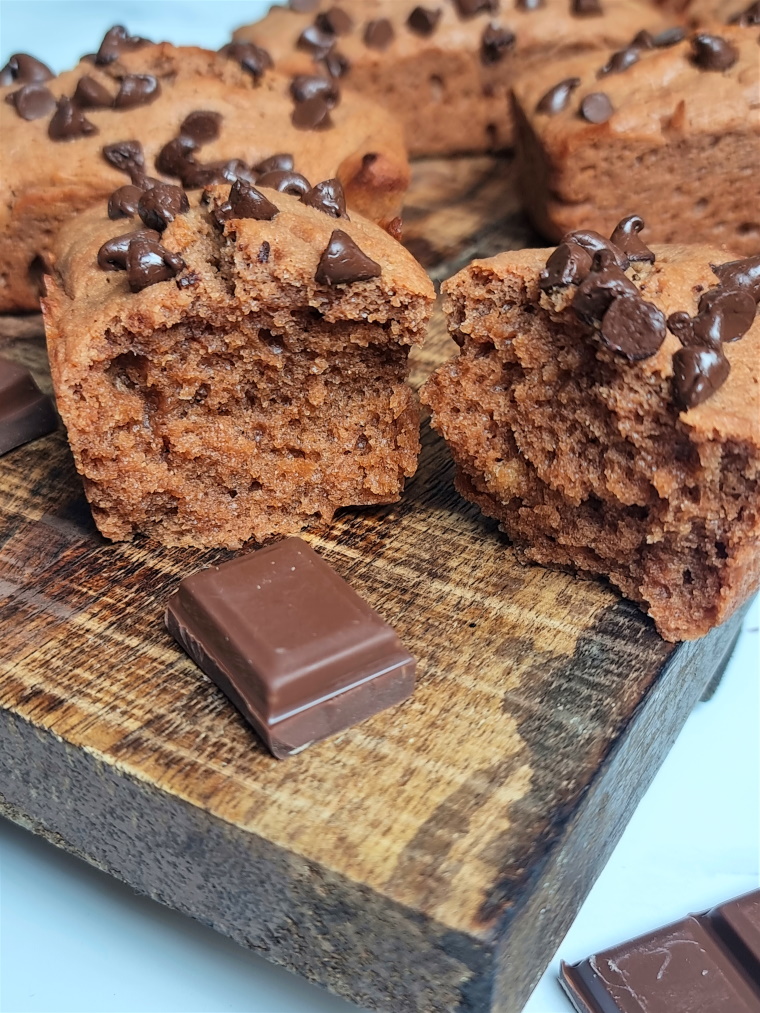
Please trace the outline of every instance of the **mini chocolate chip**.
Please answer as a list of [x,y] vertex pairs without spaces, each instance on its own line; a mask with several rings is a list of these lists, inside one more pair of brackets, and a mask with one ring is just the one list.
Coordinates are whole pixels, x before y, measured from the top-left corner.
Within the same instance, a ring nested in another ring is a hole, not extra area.
[[56,98],[44,84],[32,83],[23,86],[5,97],[6,102],[13,105],[19,117],[27,121],[31,121],[42,118],[50,114],[56,106]]
[[597,76],[600,77],[615,73],[621,73],[640,60],[638,47],[632,45],[624,49],[617,51],[611,55],[606,64],[598,71]]
[[16,53],[11,56],[7,63],[0,71],[0,88],[17,83],[21,85],[36,83],[40,83],[51,80],[54,76],[51,70],[43,63],[30,55],[22,53]]
[[271,220],[279,213],[279,208],[252,185],[247,182],[239,180],[232,185],[227,203],[231,209],[228,217],[238,219],[252,219],[260,221]]
[[580,318],[587,322],[601,321],[613,301],[623,296],[639,297],[638,289],[615,263],[614,255],[607,249],[594,254],[592,270],[580,284],[575,293],[572,304],[574,310]]
[[386,50],[391,44],[395,36],[393,27],[389,19],[385,18],[372,20],[367,23],[364,34],[364,41],[365,45],[371,48],[379,50]]
[[685,346],[692,345],[695,341],[692,319],[688,312],[681,311],[671,313],[667,320],[667,327],[676,338]]
[[48,126],[48,136],[55,141],[63,141],[72,140],[97,133],[99,129],[87,119],[80,108],[74,105],[68,97],[63,96],[58,101],[56,110]]
[[347,218],[345,196],[340,179],[334,178],[319,183],[300,198],[301,202],[336,218]]
[[661,32],[652,37],[652,45],[656,48],[668,48],[684,40],[686,33],[684,29],[680,27],[672,27]]
[[100,269],[107,271],[127,270],[127,251],[130,243],[133,239],[140,238],[152,241],[159,241],[160,237],[159,233],[153,230],[145,229],[139,229],[115,237],[105,242],[100,248],[97,255],[97,262]]
[[353,20],[342,8],[335,6],[324,12],[319,13],[315,19],[317,26],[326,32],[335,35],[340,35],[349,33],[353,27]]
[[274,189],[280,192],[289,194],[294,196],[301,197],[311,189],[311,183],[302,175],[293,171],[283,170],[273,170],[259,177],[257,185]]
[[654,304],[645,301],[637,295],[624,295],[613,300],[601,322],[600,335],[604,344],[614,352],[623,356],[630,361],[639,361],[652,356],[659,350],[666,336],[666,327],[665,316]]
[[516,0],[515,6],[520,10],[525,12],[529,12],[537,10],[544,6],[545,0]]
[[185,262],[179,254],[169,251],[157,240],[138,237],[130,242],[127,250],[126,261],[127,278],[131,292],[138,292],[150,286],[173,278],[185,268]]
[[111,28],[106,34],[94,59],[96,65],[107,65],[117,60],[123,53],[132,51],[145,45],[151,44],[149,40],[136,36],[130,36],[123,26],[118,25]]
[[692,52],[692,59],[695,64],[702,69],[712,71],[725,71],[735,64],[739,56],[739,51],[732,43],[721,37],[704,33],[700,33],[691,38]]
[[292,154],[288,153],[277,153],[263,160],[254,166],[254,171],[262,175],[277,171],[292,172],[294,167],[294,158]]
[[109,199],[108,206],[108,217],[113,220],[133,217],[137,214],[139,201],[144,191],[138,186],[128,184],[116,189]]
[[460,17],[465,18],[473,17],[478,14],[485,11],[496,12],[499,8],[499,0],[455,0],[456,6]]
[[274,64],[271,56],[268,51],[250,42],[233,42],[225,45],[219,50],[220,54],[236,62],[253,77],[257,83],[267,70],[272,68]]
[[481,40],[481,61],[484,65],[488,65],[500,62],[514,46],[516,41],[515,34],[507,28],[500,27],[492,22],[484,30]]
[[260,246],[257,259],[260,264],[268,263],[270,257],[271,247],[270,243],[267,241],[263,241]]
[[730,373],[730,365],[721,348],[684,347],[677,350],[673,357],[673,394],[676,405],[680,410],[688,410],[703,402],[713,395],[724,383]]
[[382,267],[366,255],[362,251],[348,234],[340,230],[334,230],[327,247],[320,258],[315,277],[318,283],[328,285],[349,284],[380,276]]
[[176,281],[177,288],[181,290],[184,289],[197,286],[202,280],[200,275],[195,272],[191,272],[175,280]]
[[428,8],[421,6],[417,6],[410,13],[406,23],[409,29],[419,35],[425,37],[430,36],[435,30],[439,22],[442,15],[442,8]]
[[144,168],[144,156],[141,142],[134,140],[129,140],[106,145],[102,149],[103,156],[108,163],[120,171],[128,173],[133,176],[136,172],[141,172]]
[[184,190],[177,186],[165,183],[160,183],[144,193],[138,204],[138,213],[145,225],[159,232],[163,231],[178,215],[186,213],[189,209],[189,202]]
[[135,74],[125,76],[121,82],[119,90],[114,101],[114,109],[128,109],[148,104],[158,98],[161,92],[159,81],[153,76],[148,74]]
[[624,253],[629,262],[655,262],[655,255],[643,242],[638,235],[645,226],[644,220],[639,215],[630,215],[621,220],[615,228],[610,238],[611,243]]
[[697,315],[693,322],[695,338],[706,345],[713,343],[730,342],[740,339],[753,325],[756,313],[756,304],[752,296],[746,291],[717,288],[704,293],[700,298]]
[[295,127],[306,130],[327,129],[333,126],[329,113],[331,106],[321,95],[316,95],[304,101],[296,104],[291,117],[291,121]]
[[760,0],[754,0],[746,9],[734,15],[729,19],[729,23],[738,25],[741,27],[750,27],[760,25]]
[[331,108],[337,104],[340,98],[340,91],[334,80],[312,75],[299,75],[293,78],[290,87],[290,92],[295,102],[301,103],[318,96],[324,100]]
[[743,290],[750,294],[756,303],[760,303],[760,254],[745,259],[727,262],[719,265],[711,264],[711,269],[720,280],[723,287],[738,291]]
[[297,48],[303,50],[312,54],[316,59],[320,59],[326,56],[335,43],[335,35],[331,32],[326,32],[316,24],[307,27],[301,34],[297,42]]
[[623,271],[628,270],[629,260],[625,253],[618,247],[594,230],[575,230],[565,234],[562,239],[563,243],[577,244],[587,251],[592,257],[596,254],[604,251],[612,256],[617,266]]
[[78,82],[72,100],[74,104],[83,109],[110,108],[114,102],[114,97],[99,81],[88,75],[83,75]]
[[585,96],[580,105],[580,114],[583,119],[593,124],[602,124],[608,121],[613,114],[614,110],[609,98],[604,92],[596,92]]
[[179,132],[181,136],[193,141],[195,145],[201,146],[217,139],[220,133],[222,118],[222,114],[214,111],[199,110],[191,113],[182,121]]
[[576,16],[593,16],[602,15],[603,11],[601,5],[600,0],[571,0],[571,13]]
[[567,107],[572,93],[580,84],[580,78],[575,77],[562,80],[543,95],[537,104],[535,111],[549,115],[555,115],[561,112]]
[[579,284],[592,268],[592,255],[584,248],[574,243],[568,243],[562,242],[552,253],[546,262],[546,266],[539,276],[539,288],[545,291],[555,287],[562,287],[572,284]]

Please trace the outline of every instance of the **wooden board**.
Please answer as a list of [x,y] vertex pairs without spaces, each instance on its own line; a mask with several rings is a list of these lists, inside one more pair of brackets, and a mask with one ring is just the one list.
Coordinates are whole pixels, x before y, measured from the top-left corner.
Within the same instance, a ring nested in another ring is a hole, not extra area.
[[[226,557],[226,553],[160,548],[145,540],[111,546],[96,535],[63,434],[51,435],[0,460],[0,812],[143,891],[367,1008],[393,1011],[496,1011],[517,1013],[544,969],[696,700],[733,647],[740,616],[697,643],[675,646],[662,641],[644,615],[604,584],[518,564],[506,539],[453,491],[451,464],[443,443],[425,427],[420,468],[399,505],[343,512],[334,525],[308,534],[310,541],[393,625],[420,662],[418,690],[409,702],[281,763],[271,758],[220,693],[174,645],[163,628],[163,605],[183,575]],[[439,279],[472,257],[532,241],[511,193],[509,162],[492,158],[418,164],[407,219],[407,240]],[[46,383],[44,347],[29,319],[18,336],[5,336],[2,351],[32,364]],[[454,349],[438,316],[413,369],[416,383]]]

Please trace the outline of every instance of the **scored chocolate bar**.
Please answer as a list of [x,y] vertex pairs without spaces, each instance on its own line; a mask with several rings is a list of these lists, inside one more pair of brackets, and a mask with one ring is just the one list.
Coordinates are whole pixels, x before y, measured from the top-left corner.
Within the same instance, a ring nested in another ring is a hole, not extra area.
[[277,758],[283,758],[409,697],[414,687],[415,663],[390,626],[301,538],[289,538],[185,578],[167,604],[166,625],[174,638],[241,711]]
[[40,391],[28,369],[10,360],[0,357],[0,455],[21,445],[45,435],[57,428],[57,418],[51,399]]
[[562,964],[560,981],[578,1013],[760,1013],[760,890],[713,908],[706,914],[692,916],[589,958],[575,965]]

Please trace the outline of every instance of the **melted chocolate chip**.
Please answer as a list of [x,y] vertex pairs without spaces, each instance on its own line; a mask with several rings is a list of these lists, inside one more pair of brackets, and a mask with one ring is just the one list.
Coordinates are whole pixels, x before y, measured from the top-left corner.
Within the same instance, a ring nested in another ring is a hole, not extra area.
[[335,43],[335,35],[331,32],[326,32],[316,24],[307,27],[301,34],[297,42],[297,47],[300,49],[310,53],[317,59],[322,59],[327,55]]
[[631,296],[638,299],[639,295],[637,288],[616,264],[613,254],[606,250],[602,250],[594,255],[592,270],[580,284],[574,295],[572,305],[574,310],[580,318],[589,323],[602,320],[613,301],[623,296]]
[[158,98],[161,92],[160,84],[154,76],[146,74],[126,75],[121,82],[119,90],[114,101],[114,109],[128,109],[148,104]]
[[602,15],[603,11],[601,5],[600,0],[571,0],[571,13],[576,16],[595,16]]
[[760,25],[760,0],[754,0],[746,9],[734,15],[729,19],[729,23],[738,25],[741,27],[750,27]]
[[598,72],[597,76],[600,77],[615,73],[619,73],[624,71],[634,64],[639,61],[639,48],[633,45],[624,49],[614,52],[607,62]]
[[155,160],[156,169],[163,174],[182,179],[188,170],[194,163],[193,154],[196,149],[196,144],[191,138],[180,136],[169,141],[160,151]]
[[311,188],[310,182],[301,174],[286,170],[274,170],[260,176],[257,182],[259,186],[266,187],[295,196],[300,197],[309,192]]
[[739,56],[737,48],[727,40],[721,37],[704,33],[700,33],[694,36],[691,41],[692,49],[692,60],[701,69],[711,71],[725,71],[735,64]]
[[563,243],[577,244],[587,251],[592,257],[597,253],[605,252],[613,258],[618,268],[624,271],[628,268],[629,262],[627,257],[623,251],[609,240],[605,239],[601,234],[593,230],[576,230],[566,234],[562,239]]
[[44,84],[33,83],[25,85],[5,97],[6,102],[13,105],[19,117],[27,121],[31,121],[42,118],[50,114],[56,106],[56,98]]
[[180,136],[191,141],[197,146],[203,146],[219,137],[223,115],[214,111],[199,110],[191,113],[184,119],[180,127]]
[[233,42],[225,45],[219,50],[220,54],[236,62],[258,82],[267,70],[272,68],[274,64],[271,56],[268,51],[250,42]]
[[720,281],[723,287],[738,291],[747,291],[757,303],[760,302],[760,254],[746,259],[727,262],[719,265],[710,264],[711,268]]
[[135,36],[130,36],[123,26],[118,25],[113,27],[107,32],[95,57],[94,61],[96,65],[106,65],[115,61],[124,53],[129,52],[146,45],[150,44],[150,40]]
[[133,217],[137,214],[139,201],[144,191],[138,186],[128,184],[117,189],[111,196],[108,203],[108,217],[113,220]]
[[507,28],[500,27],[491,22],[484,30],[481,41],[480,59],[484,65],[488,65],[500,62],[514,46],[516,41],[515,34]]
[[265,174],[278,171],[292,172],[294,167],[294,158],[292,154],[288,153],[277,153],[263,160],[253,167],[258,174]]
[[613,351],[631,361],[638,361],[652,356],[659,350],[665,338],[666,332],[666,324],[664,315],[655,305],[640,298],[638,295],[624,295],[613,300],[601,322],[600,335],[604,344]]
[[646,30],[640,30],[634,37],[629,46],[642,50],[642,49],[647,50],[653,48],[654,44],[653,38],[650,32]]
[[332,108],[337,104],[340,98],[340,91],[334,80],[312,75],[298,75],[291,81],[290,92],[295,102],[300,103],[307,101],[315,97],[320,97]]
[[706,345],[738,340],[753,326],[756,313],[756,304],[752,296],[746,291],[726,289],[721,287],[705,292],[701,298],[698,307],[699,311],[693,322],[695,339]]
[[21,85],[36,83],[40,83],[51,80],[54,76],[51,70],[42,62],[27,54],[19,53],[12,55],[7,63],[0,71],[0,88],[17,83]]
[[106,145],[102,149],[103,156],[108,163],[120,171],[128,173],[133,176],[137,173],[141,173],[144,168],[144,156],[142,146],[139,141],[129,140]]
[[675,403],[680,410],[687,410],[705,401],[719,389],[728,377],[730,370],[730,365],[721,348],[683,347],[673,355],[673,394]]
[[138,204],[138,214],[147,227],[162,232],[178,215],[186,213],[189,209],[189,204],[187,196],[181,188],[172,184],[160,183],[144,193]]
[[686,312],[680,311],[671,314],[667,319],[667,327],[684,346],[691,345],[695,343],[692,317]]
[[350,62],[345,56],[332,48],[321,60],[328,74],[333,78],[338,79],[345,75],[350,68]]
[[324,12],[319,13],[315,20],[318,27],[324,31],[336,35],[347,34],[353,29],[353,20],[342,8],[335,6]]
[[368,21],[364,34],[364,42],[367,47],[383,51],[388,48],[392,42],[395,36],[394,30],[390,20],[385,18]]
[[544,6],[545,0],[517,0],[515,5],[520,11],[529,12],[537,10]]
[[428,37],[434,32],[439,22],[442,15],[442,8],[429,8],[421,6],[417,6],[411,12],[406,23],[410,30],[423,37]]
[[583,119],[593,124],[602,124],[608,121],[613,114],[614,110],[609,98],[604,92],[597,92],[587,95],[582,101],[580,107],[580,114]]
[[97,255],[97,262],[100,269],[107,271],[127,270],[127,253],[130,242],[137,238],[158,242],[160,237],[158,232],[146,229],[133,230],[106,241],[100,248]]
[[109,108],[114,104],[114,98],[104,85],[89,75],[83,75],[78,82],[72,100],[75,105],[82,109]]
[[629,262],[655,262],[655,255],[643,242],[638,235],[646,225],[639,215],[630,215],[620,221],[614,230],[610,238],[611,243],[623,252]]
[[656,48],[668,48],[679,43],[686,37],[686,33],[684,29],[679,27],[672,27],[661,32],[652,37],[652,45]]
[[499,0],[455,0],[457,10],[460,17],[465,18],[469,18],[486,11],[495,12],[499,10]]
[[136,237],[130,242],[127,250],[126,261],[127,278],[131,292],[138,292],[150,286],[173,278],[185,268],[185,262],[179,254],[169,251],[157,240]]
[[578,284],[584,279],[591,269],[592,265],[592,255],[584,248],[574,243],[562,242],[552,253],[547,261],[546,266],[539,276],[539,287],[545,291],[555,287],[562,287],[572,284]]
[[335,230],[332,234],[328,245],[320,259],[315,278],[318,283],[332,286],[340,284],[349,284],[380,276],[382,267],[365,255],[349,235],[341,230]]
[[262,221],[272,220],[279,212],[278,207],[249,183],[242,181],[236,181],[231,188],[227,202],[214,212],[214,218],[218,226],[222,226],[224,222],[233,219],[252,219]]
[[291,121],[295,127],[306,130],[327,129],[333,126],[329,113],[331,106],[322,96],[317,95],[302,102],[296,104],[291,117]]
[[549,115],[555,115],[561,112],[567,107],[572,93],[580,84],[580,78],[575,77],[562,80],[543,95],[536,107],[537,112]]
[[86,119],[82,110],[78,107],[67,97],[63,96],[58,101],[56,110],[48,126],[48,136],[55,141],[67,141],[94,134],[98,132],[98,128]]
[[344,191],[340,180],[334,178],[319,183],[300,198],[301,202],[327,214],[335,218],[343,218],[348,219]]
[[186,189],[195,189],[205,187],[210,185],[241,180],[248,182],[254,182],[255,176],[243,160],[232,159],[206,163],[190,162],[186,165],[180,178],[183,185]]

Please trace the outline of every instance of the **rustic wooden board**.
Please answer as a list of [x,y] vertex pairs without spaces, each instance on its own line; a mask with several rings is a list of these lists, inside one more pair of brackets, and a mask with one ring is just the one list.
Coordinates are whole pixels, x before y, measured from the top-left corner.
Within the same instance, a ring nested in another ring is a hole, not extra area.
[[[162,624],[163,604],[182,576],[229,554],[157,547],[146,540],[110,546],[96,534],[62,433],[52,435],[0,459],[0,812],[99,867],[363,1006],[393,1011],[496,1011],[517,1013],[544,969],[690,710],[733,646],[740,616],[697,643],[675,646],[662,642],[645,616],[606,585],[518,564],[506,539],[453,491],[451,465],[442,442],[426,428],[420,470],[397,506],[344,512],[333,526],[307,535],[312,543],[392,623],[420,662],[418,690],[410,701],[282,763],[271,759],[223,696],[172,643]],[[476,255],[532,242],[511,192],[508,161],[485,159],[419,163],[407,218],[407,241],[438,279]],[[1,350],[33,365],[46,384],[44,346],[28,319],[14,337],[6,321]],[[413,369],[416,383],[454,349],[438,316]]]

